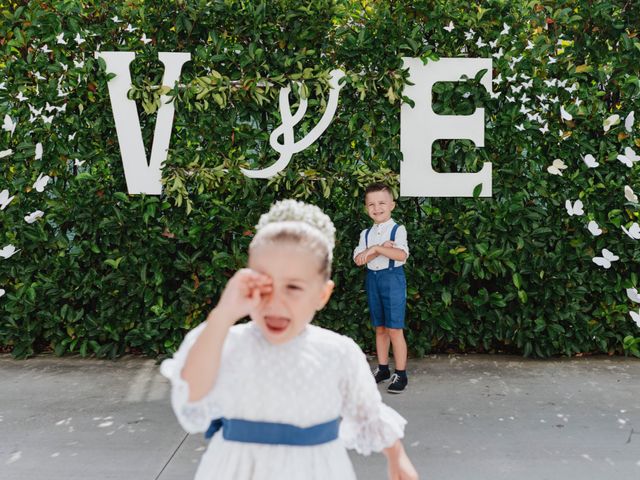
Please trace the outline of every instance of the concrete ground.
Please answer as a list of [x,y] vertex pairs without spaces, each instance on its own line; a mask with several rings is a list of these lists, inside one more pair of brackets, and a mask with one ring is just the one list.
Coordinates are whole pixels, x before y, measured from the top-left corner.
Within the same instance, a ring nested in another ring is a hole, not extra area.
[[[466,356],[436,356],[409,363],[410,384],[408,392],[395,396],[382,392],[384,400],[409,420],[404,443],[422,479],[462,480],[501,479],[535,480],[640,478],[640,360],[602,357],[540,361],[526,360],[519,357],[470,355]],[[55,480],[97,479],[174,480],[192,478],[205,444],[201,435],[187,436],[176,422],[169,403],[169,387],[153,361],[133,357],[112,361],[44,356],[20,362],[0,354],[0,479],[9,480],[44,478]],[[369,480],[386,479],[384,456],[378,454],[366,457],[354,454],[352,458],[359,478]]]

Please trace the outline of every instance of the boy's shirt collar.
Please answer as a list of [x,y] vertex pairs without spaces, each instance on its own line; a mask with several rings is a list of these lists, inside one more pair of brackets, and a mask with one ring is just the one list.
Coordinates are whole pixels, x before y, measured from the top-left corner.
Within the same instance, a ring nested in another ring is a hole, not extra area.
[[393,225],[395,223],[393,219],[392,218],[388,218],[390,219],[380,224],[376,224],[374,223],[373,227],[377,229],[381,229],[384,228],[389,225]]

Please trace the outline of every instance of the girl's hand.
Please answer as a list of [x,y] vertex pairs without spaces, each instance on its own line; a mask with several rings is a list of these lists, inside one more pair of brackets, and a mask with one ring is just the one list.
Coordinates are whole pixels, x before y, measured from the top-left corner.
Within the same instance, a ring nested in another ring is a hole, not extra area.
[[389,480],[418,480],[419,478],[418,473],[405,452],[401,442],[398,440],[390,447],[384,450],[388,463],[388,476]]
[[263,296],[271,293],[272,289],[272,279],[251,269],[245,268],[237,271],[227,283],[219,301],[215,308],[216,316],[215,314],[216,321],[222,321],[226,323],[230,326],[234,324],[242,318],[250,314],[252,310],[258,307]]

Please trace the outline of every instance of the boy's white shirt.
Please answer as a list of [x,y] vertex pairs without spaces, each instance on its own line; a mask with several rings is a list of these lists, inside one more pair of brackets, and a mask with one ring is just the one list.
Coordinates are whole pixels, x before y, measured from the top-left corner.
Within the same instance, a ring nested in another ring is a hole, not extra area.
[[[368,246],[381,245],[385,242],[390,240],[391,233],[392,229],[396,222],[392,218],[380,224],[374,224],[371,228],[368,239]],[[409,251],[407,239],[407,232],[404,226],[400,225],[396,232],[395,241],[394,240],[395,247],[403,250],[409,257]],[[385,269],[389,267],[389,258],[383,255],[379,255],[367,263],[367,268],[375,271]],[[366,237],[367,228],[361,232],[358,246],[353,250],[353,259],[367,248]],[[394,260],[394,266],[400,266],[407,262]]]

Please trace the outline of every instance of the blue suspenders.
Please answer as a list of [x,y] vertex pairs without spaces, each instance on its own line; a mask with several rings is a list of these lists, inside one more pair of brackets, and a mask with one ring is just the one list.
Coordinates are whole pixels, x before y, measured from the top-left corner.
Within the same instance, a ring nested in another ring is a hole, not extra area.
[[[395,241],[396,232],[399,227],[399,225],[398,224],[394,224],[390,236],[390,241]],[[369,233],[372,227],[371,227],[366,230],[365,239],[365,247],[368,248],[368,239]],[[394,266],[394,260],[390,259],[389,260],[389,264],[388,268],[393,270]]]

